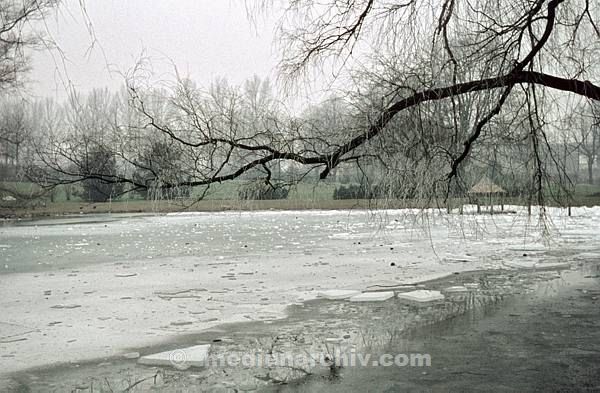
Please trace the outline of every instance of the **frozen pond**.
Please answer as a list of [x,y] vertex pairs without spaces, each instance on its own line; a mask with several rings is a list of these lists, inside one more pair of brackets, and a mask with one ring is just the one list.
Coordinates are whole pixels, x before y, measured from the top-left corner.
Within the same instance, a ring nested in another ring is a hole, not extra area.
[[553,264],[576,264],[578,260],[597,260],[600,255],[600,209],[574,209],[574,217],[566,217],[566,210],[550,209],[552,237],[542,237],[539,224],[534,218],[528,226],[525,211],[507,215],[483,216],[397,210],[373,212],[359,211],[290,211],[206,213],[161,215],[102,215],[24,222],[0,226],[0,369],[6,373],[37,366],[122,354],[139,347],[152,345],[182,334],[197,332],[224,322],[265,321],[281,318],[286,306],[313,299],[319,290],[334,289],[372,290],[429,279],[462,271],[485,269],[542,269]]
[[[160,367],[137,364],[129,355],[18,373],[12,377],[13,386],[29,392],[96,391],[172,392],[191,391],[270,391],[274,392],[455,391],[488,390],[491,381],[495,390],[512,391],[586,391],[596,385],[600,368],[599,341],[600,311],[597,305],[600,292],[600,264],[585,263],[572,270],[466,272],[423,283],[423,287],[443,290],[450,285],[461,284],[473,289],[448,294],[445,299],[424,305],[404,301],[398,297],[381,303],[370,304],[328,299],[314,300],[290,307],[286,318],[271,323],[249,322],[225,325],[210,330],[178,337],[157,347],[139,349],[145,354],[165,349],[187,354],[191,346],[210,347],[210,358],[220,360],[239,353],[283,355],[324,354],[335,360],[321,364],[296,363],[295,367],[274,364],[246,367],[220,366],[217,362],[197,368],[174,367],[170,360]],[[379,367],[374,363],[383,354],[428,354],[430,362]],[[357,355],[352,365],[347,356],[344,365],[331,366],[333,361],[343,362],[342,355],[359,354],[371,360],[361,364]]]

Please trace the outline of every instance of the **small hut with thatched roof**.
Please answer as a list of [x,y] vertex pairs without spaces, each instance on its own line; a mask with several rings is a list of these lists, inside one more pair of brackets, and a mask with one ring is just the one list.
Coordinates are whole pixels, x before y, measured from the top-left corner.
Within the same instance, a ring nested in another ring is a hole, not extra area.
[[490,207],[490,214],[493,214],[494,203],[499,200],[503,212],[504,208],[504,204],[503,199],[506,193],[504,189],[493,182],[486,176],[485,176],[468,191],[469,196],[473,198],[477,205],[477,212],[481,213],[481,206],[482,202],[487,202]]

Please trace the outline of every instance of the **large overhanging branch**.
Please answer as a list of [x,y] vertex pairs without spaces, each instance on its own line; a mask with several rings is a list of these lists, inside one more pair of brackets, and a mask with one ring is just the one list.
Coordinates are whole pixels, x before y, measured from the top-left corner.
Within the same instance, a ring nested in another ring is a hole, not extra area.
[[[509,88],[518,84],[530,84],[539,85],[562,91],[573,93],[600,102],[600,87],[588,81],[569,79],[533,71],[516,71],[502,76],[472,81],[444,87],[428,89],[411,95],[396,102],[382,111],[378,117],[365,131],[337,147],[333,150],[323,154],[297,153],[284,151],[271,146],[257,146],[221,141],[232,148],[254,152],[262,151],[266,154],[256,158],[229,172],[222,173],[226,165],[221,165],[218,171],[208,177],[187,181],[161,184],[161,188],[166,189],[184,186],[206,186],[212,184],[236,179],[256,168],[263,168],[267,163],[281,160],[296,162],[303,165],[310,165],[314,167],[324,167],[320,174],[321,179],[326,178],[331,171],[341,163],[347,161],[348,157],[367,142],[382,133],[395,116],[406,109],[425,103],[476,92],[486,91],[502,88]],[[89,175],[73,174],[80,181],[91,178],[103,181],[107,183],[129,183],[138,188],[146,186],[130,179],[100,174]]]
[[334,167],[338,164],[341,157],[362,145],[382,132],[395,115],[404,110],[422,103],[439,100],[464,94],[510,86],[523,83],[528,84],[536,84],[563,91],[570,92],[595,100],[600,100],[600,87],[595,85],[590,82],[563,78],[543,73],[531,71],[517,71],[506,75],[497,77],[457,84],[447,87],[430,89],[414,94],[395,103],[382,112],[377,120],[362,134],[357,136],[343,145],[336,151],[328,155],[323,162],[327,167],[321,172],[320,178],[325,178]]
[[422,103],[439,100],[464,94],[510,86],[517,84],[536,84],[563,91],[574,93],[591,99],[600,101],[600,87],[595,85],[590,82],[563,78],[533,71],[518,71],[510,74],[498,77],[462,83],[447,87],[430,89],[420,92],[396,102],[381,113],[378,119],[363,133],[350,140],[331,153],[314,156],[308,156],[269,149],[270,154],[252,161],[246,164],[235,171],[225,175],[217,176],[199,181],[186,182],[178,185],[166,185],[166,187],[185,186],[197,186],[232,180],[257,167],[261,167],[269,162],[279,160],[288,160],[297,162],[304,165],[322,165],[326,167],[320,174],[321,179],[326,178],[332,169],[345,160],[344,156],[358,148],[370,139],[374,138],[382,132],[395,115],[404,110]]

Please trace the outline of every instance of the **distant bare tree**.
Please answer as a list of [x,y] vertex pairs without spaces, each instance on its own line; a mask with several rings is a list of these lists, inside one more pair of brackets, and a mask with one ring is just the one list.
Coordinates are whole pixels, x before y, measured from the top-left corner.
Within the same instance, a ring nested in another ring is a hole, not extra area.
[[10,172],[15,177],[23,154],[23,150],[32,130],[29,126],[27,117],[28,113],[23,109],[23,103],[7,97],[6,94],[23,85],[25,73],[30,69],[26,49],[35,47],[41,43],[42,35],[32,27],[35,22],[45,17],[50,10],[57,6],[60,0],[0,0],[0,94],[3,98],[0,102],[0,153],[3,157],[5,166],[3,172]]
[[29,68],[28,59],[24,50],[28,47],[33,47],[41,43],[40,35],[31,29],[32,23],[43,18],[52,9],[57,6],[60,0],[0,0],[0,91],[19,86],[23,82],[21,77]]
[[32,135],[30,114],[27,110],[23,102],[12,100],[3,100],[0,104],[2,107],[2,112],[0,112],[0,141],[2,144],[2,152],[6,165],[11,165],[17,173],[21,161],[25,145],[30,139]]
[[597,104],[591,104],[587,103],[576,111],[572,117],[571,128],[571,134],[579,153],[586,159],[587,173],[587,182],[594,185],[594,168],[600,154],[600,106]]

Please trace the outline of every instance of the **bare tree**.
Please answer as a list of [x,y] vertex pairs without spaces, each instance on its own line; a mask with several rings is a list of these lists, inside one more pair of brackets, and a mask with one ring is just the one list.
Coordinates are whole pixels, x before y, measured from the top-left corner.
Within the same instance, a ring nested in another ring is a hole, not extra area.
[[598,156],[600,153],[600,114],[597,104],[584,103],[574,110],[573,114],[569,118],[569,135],[572,139],[579,155],[584,157],[586,162],[587,182],[594,185],[594,168],[597,162]]
[[26,143],[30,140],[32,132],[32,125],[30,119],[23,102],[8,99],[1,102],[2,110],[0,114],[0,142],[2,142],[4,159],[6,165],[11,165],[17,173],[22,160],[23,151]]
[[41,35],[31,29],[32,23],[45,17],[48,12],[58,4],[61,0],[0,0],[0,87],[2,91],[22,85],[23,81],[21,77],[29,68],[25,48],[34,47],[41,43]]

